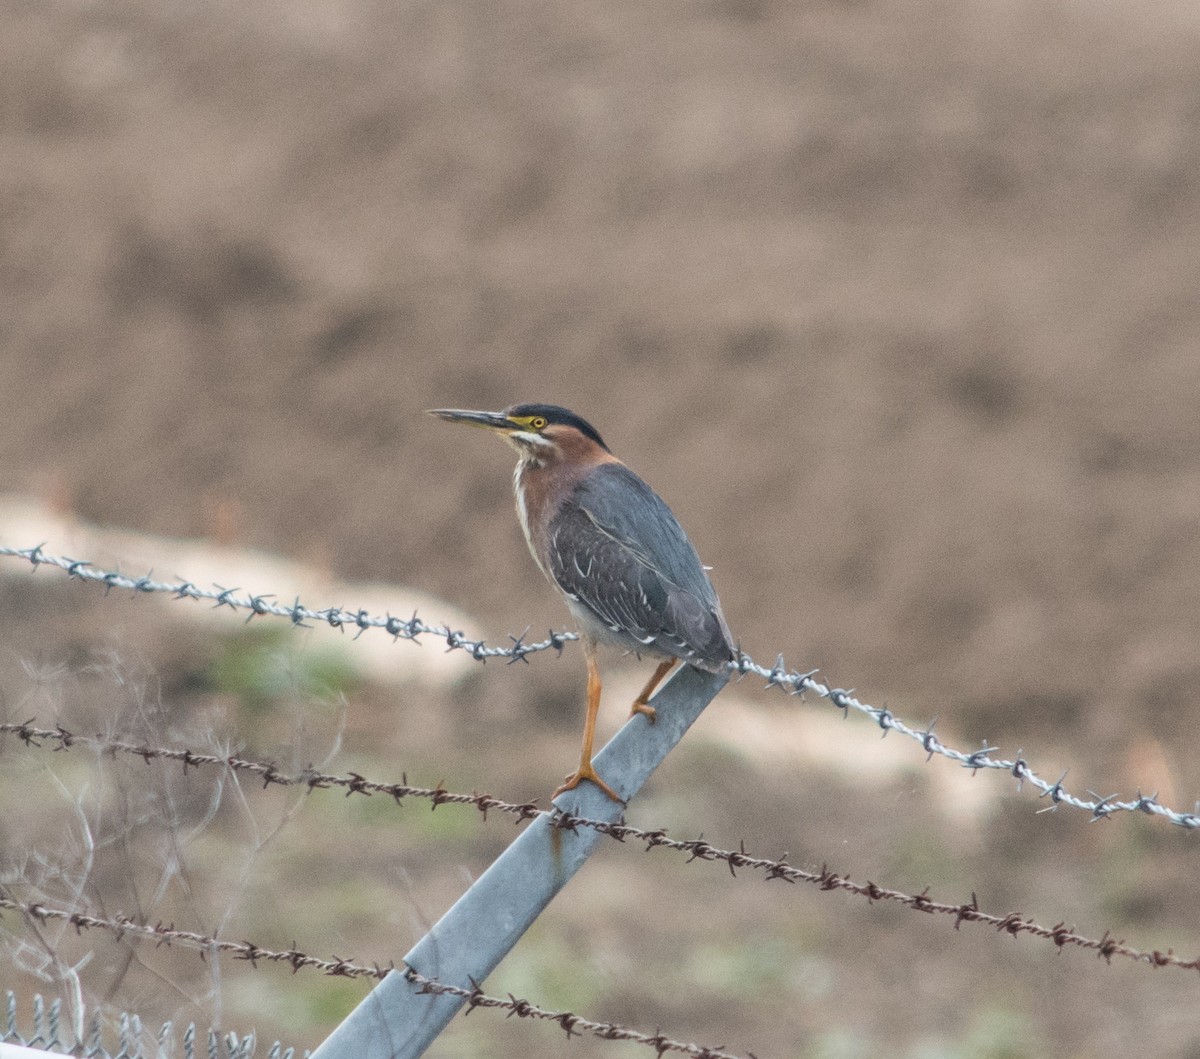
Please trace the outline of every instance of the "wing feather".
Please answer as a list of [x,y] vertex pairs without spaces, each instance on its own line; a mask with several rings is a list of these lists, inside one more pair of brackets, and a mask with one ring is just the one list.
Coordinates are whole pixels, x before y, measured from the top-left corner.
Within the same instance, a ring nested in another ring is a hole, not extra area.
[[731,639],[714,590],[695,551],[669,508],[643,481],[621,464],[607,464],[596,469],[572,492],[551,525],[549,557],[552,575],[562,589],[618,637],[622,634],[653,650],[705,666],[717,666],[733,657]]

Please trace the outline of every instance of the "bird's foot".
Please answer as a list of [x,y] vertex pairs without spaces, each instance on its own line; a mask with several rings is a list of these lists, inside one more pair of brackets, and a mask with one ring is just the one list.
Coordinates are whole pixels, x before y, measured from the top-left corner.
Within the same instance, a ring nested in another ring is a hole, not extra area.
[[623,805],[626,804],[625,800],[615,793],[611,787],[600,778],[591,763],[582,764],[578,770],[565,778],[565,782],[555,790],[551,797],[551,801],[566,791],[575,789],[583,780],[588,780],[593,783],[612,800]]
[[634,702],[631,708],[630,717],[641,714],[647,717],[648,721],[653,725],[656,721],[656,709],[646,703],[639,700]]

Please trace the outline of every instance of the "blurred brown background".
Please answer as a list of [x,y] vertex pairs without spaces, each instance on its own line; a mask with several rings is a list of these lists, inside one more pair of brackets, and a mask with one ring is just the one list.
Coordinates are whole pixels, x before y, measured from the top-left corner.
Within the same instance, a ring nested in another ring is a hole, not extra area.
[[[1194,734],[1200,627],[1200,23],[1191,4],[865,0],[564,3],[13,1],[0,12],[0,490],[41,496],[81,520],[174,537],[209,537],[312,562],[341,579],[409,584],[469,613],[489,640],[567,621],[528,557],[511,509],[509,452],[425,417],[424,408],[549,400],[577,409],[671,504],[698,544],[745,650],[811,668],[970,749],[984,738],[1099,793],[1159,790],[1187,810],[1200,789]],[[614,849],[568,891],[491,987],[711,1044],[777,1056],[999,1056],[1200,1055],[1195,981],[946,924]],[[829,764],[764,752],[730,722],[682,746],[631,819],[840,870],[1002,912],[1017,909],[1144,946],[1197,951],[1195,837],[1150,820],[1052,813],[993,774],[972,781],[987,804],[963,818],[936,785],[954,767],[898,746],[896,771],[877,784],[859,770],[879,736],[854,719],[834,732]],[[470,673],[445,700],[354,686],[347,707],[347,760],[517,799],[544,796],[575,754],[583,661],[572,654]],[[55,669],[53,703],[101,709],[79,675],[101,647],[141,673],[175,724],[206,694],[205,731],[268,753],[284,728],[240,709],[210,668],[241,632],[167,632],[149,601],[110,601],[45,577],[42,592],[5,587],[12,632],[2,675],[8,704],[28,705],[31,659]],[[370,902],[309,908],[307,928],[262,917],[280,885],[260,862],[245,882],[236,936],[384,962],[397,957],[507,839],[503,824],[432,837],[406,860],[413,811],[365,814],[362,844],[381,859]],[[228,1025],[313,1045],[359,996],[293,980],[261,970],[225,1009]],[[635,1047],[575,1040],[480,1013],[452,1030],[437,1055],[634,1056]],[[828,705],[800,705],[742,687],[748,713],[802,745]],[[149,985],[107,998],[151,1012],[205,1014]],[[327,798],[287,827],[343,830],[342,804]],[[667,920],[639,963],[615,958]],[[376,900],[393,902],[394,934],[373,925]],[[110,680],[105,695],[126,710],[129,695]]]

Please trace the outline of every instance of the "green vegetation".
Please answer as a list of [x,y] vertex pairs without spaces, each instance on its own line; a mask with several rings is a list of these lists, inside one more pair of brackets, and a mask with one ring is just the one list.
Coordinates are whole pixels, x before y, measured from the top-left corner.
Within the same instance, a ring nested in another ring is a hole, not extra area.
[[246,712],[252,715],[268,713],[279,700],[292,698],[325,700],[350,694],[362,684],[361,677],[346,652],[332,647],[313,648],[303,643],[285,626],[261,626],[243,630],[222,640],[217,653],[203,675],[202,683],[212,690],[235,696]]

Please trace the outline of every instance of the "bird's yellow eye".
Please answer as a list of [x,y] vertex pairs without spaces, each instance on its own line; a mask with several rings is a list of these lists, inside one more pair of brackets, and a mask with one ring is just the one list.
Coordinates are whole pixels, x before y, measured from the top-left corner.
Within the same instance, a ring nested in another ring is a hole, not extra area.
[[529,424],[534,430],[541,430],[547,426],[547,420],[543,417],[532,417]]

